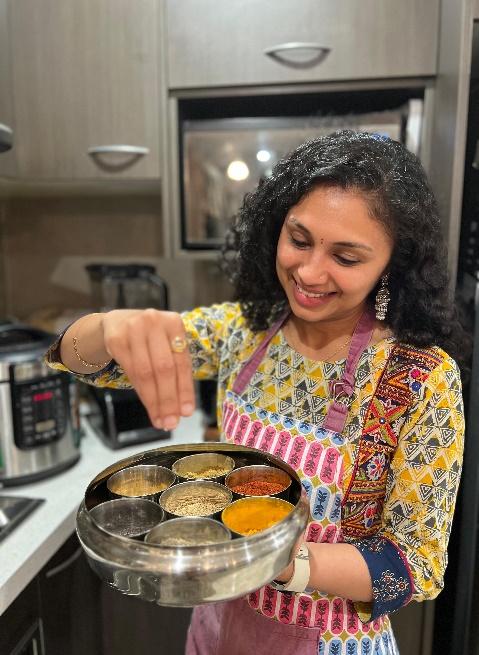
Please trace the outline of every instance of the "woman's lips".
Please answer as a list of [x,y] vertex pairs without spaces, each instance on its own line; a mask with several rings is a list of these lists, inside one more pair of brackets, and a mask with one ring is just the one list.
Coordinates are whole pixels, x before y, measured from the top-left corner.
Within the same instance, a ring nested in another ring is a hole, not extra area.
[[292,280],[293,294],[297,303],[305,307],[316,307],[326,304],[337,292],[325,292],[315,293],[307,291],[297,284],[297,283],[294,279]]

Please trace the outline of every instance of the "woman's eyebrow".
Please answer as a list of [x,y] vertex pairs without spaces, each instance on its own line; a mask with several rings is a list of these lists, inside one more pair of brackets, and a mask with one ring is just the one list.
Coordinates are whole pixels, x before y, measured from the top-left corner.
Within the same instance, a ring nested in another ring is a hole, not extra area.
[[351,248],[359,249],[363,249],[368,251],[373,252],[373,248],[365,244],[354,242],[340,241],[342,242],[334,242],[334,244],[332,245]]
[[306,233],[306,234],[310,235],[310,231],[300,222],[293,216],[289,216],[286,223],[290,224]]
[[[335,242],[331,245],[337,246],[358,249],[362,249],[373,253],[373,248],[363,243],[344,241],[339,242]],[[310,231],[299,221],[293,216],[290,216],[287,220],[288,223],[301,230],[307,235],[311,236]]]

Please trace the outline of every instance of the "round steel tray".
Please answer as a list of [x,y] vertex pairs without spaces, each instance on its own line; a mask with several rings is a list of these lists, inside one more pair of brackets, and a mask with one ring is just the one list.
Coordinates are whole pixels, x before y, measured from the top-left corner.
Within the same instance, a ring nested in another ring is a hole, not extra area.
[[[77,533],[92,569],[108,584],[122,593],[167,606],[188,607],[240,597],[270,582],[290,561],[295,544],[302,536],[309,518],[309,503],[296,472],[285,462],[260,450],[223,443],[200,443],[171,446],[146,451],[120,461],[98,474],[89,485],[77,516]],[[258,534],[208,546],[170,547],[147,543],[107,533],[94,523],[88,511],[108,498],[106,483],[109,476],[127,466],[139,464],[156,464],[170,468],[175,460],[188,453],[219,452],[230,455],[235,461],[235,468],[251,464],[269,464],[285,470],[292,478],[289,500],[294,506],[294,510],[278,524]]]

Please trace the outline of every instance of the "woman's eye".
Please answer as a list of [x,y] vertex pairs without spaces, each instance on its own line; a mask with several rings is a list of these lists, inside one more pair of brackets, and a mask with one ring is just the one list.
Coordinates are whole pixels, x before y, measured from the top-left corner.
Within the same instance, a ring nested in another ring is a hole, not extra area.
[[359,263],[359,260],[352,259],[344,257],[340,255],[336,255],[335,257],[337,262],[341,265],[346,266],[351,266],[355,265]]
[[293,245],[298,248],[305,248],[309,245],[307,241],[305,241],[299,240],[294,237],[291,234],[290,236],[290,240]]

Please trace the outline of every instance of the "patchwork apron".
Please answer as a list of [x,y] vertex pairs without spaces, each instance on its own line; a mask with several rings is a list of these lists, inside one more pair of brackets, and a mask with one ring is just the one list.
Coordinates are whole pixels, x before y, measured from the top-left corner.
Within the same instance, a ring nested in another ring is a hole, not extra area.
[[[195,608],[188,634],[186,655],[339,655],[399,655],[387,615],[370,623],[361,623],[351,601],[345,598],[329,596],[318,591],[299,593],[284,593],[266,585],[246,598]],[[242,396],[265,354],[271,340],[287,319],[287,314],[268,330],[263,341],[243,366],[234,383],[232,390],[227,392],[223,408],[223,430],[227,442],[261,449],[284,460],[297,472],[310,500],[311,519],[306,529],[306,542],[343,542],[341,531],[341,511],[343,500],[343,459],[341,450],[344,440],[342,434],[354,385],[355,373],[359,357],[369,343],[374,327],[374,317],[367,311],[361,318],[353,335],[342,379],[330,382],[332,401],[321,427],[280,415],[245,401]]]

